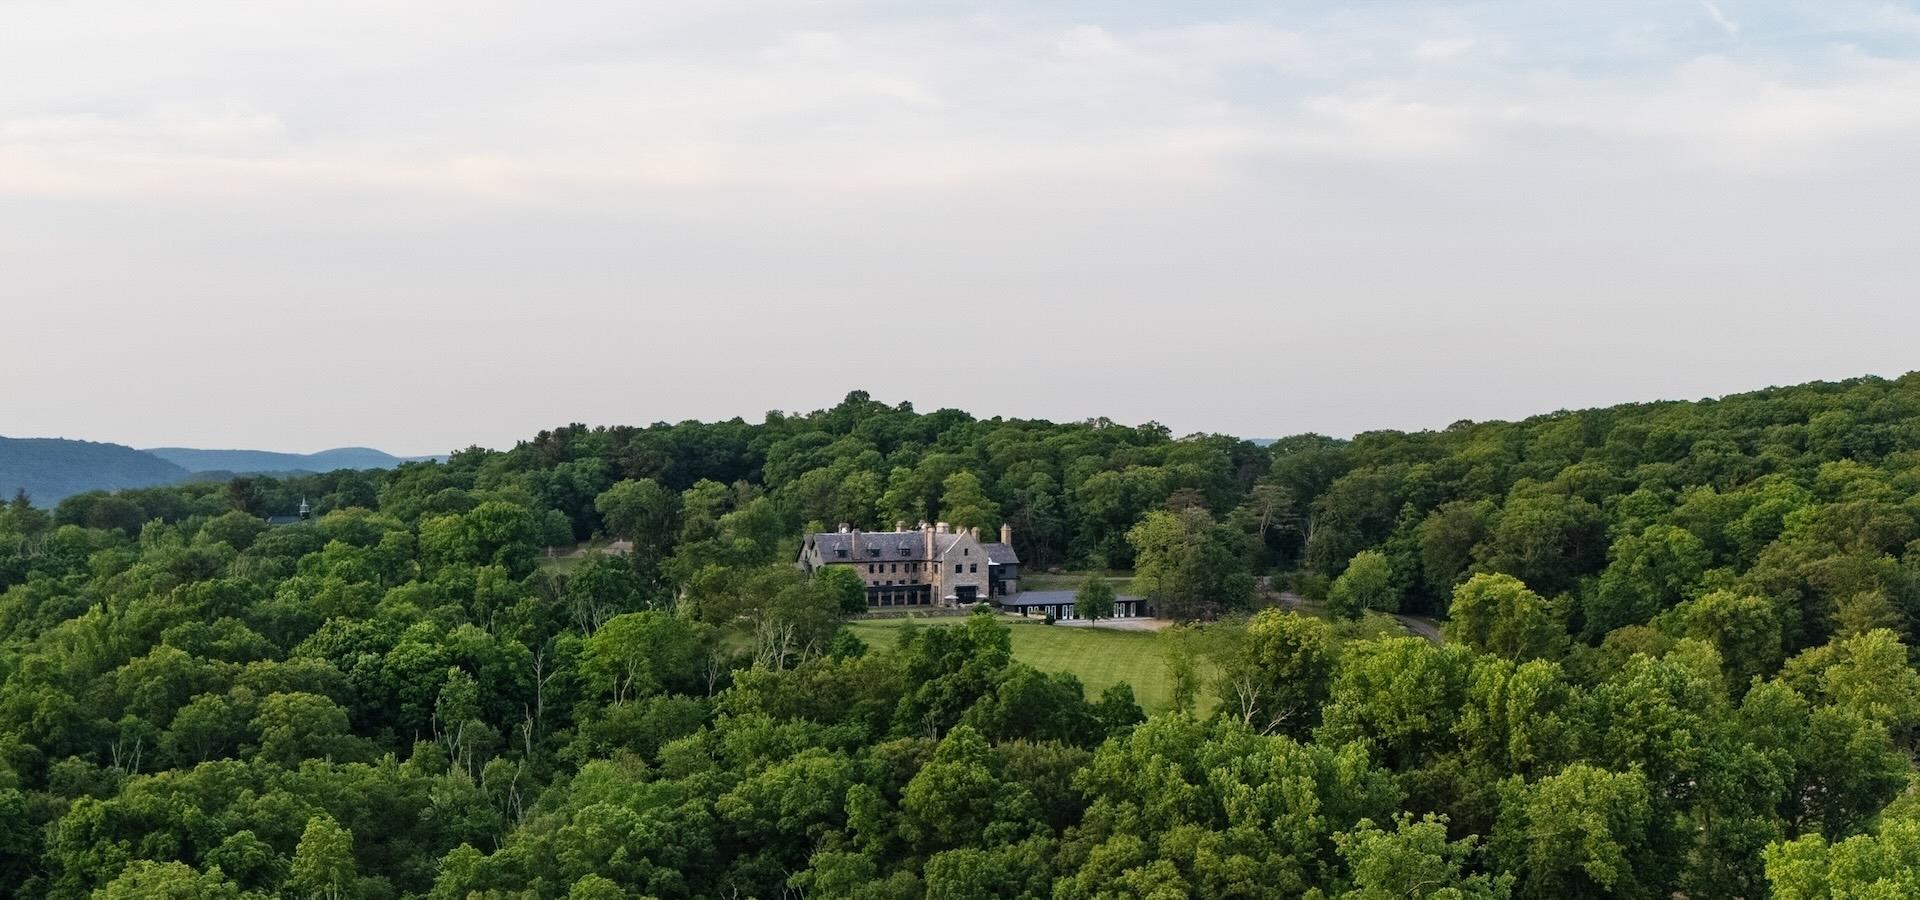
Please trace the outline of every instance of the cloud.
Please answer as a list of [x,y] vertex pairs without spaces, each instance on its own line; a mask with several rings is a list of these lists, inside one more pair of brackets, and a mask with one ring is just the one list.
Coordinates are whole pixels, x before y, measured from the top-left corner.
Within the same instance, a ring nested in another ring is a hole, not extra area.
[[125,144],[204,147],[241,145],[284,136],[285,124],[274,115],[230,104],[211,106],[168,101],[126,114],[112,116],[93,112],[30,114],[0,121],[0,140],[62,145],[114,142]]
[[[1406,6],[1297,12],[1281,18],[1071,21],[1025,5],[987,5],[968,15],[884,13],[855,1],[811,7],[756,2],[671,10],[596,2],[568,4],[569,15],[535,14],[509,3],[344,4],[274,16],[190,0],[161,13],[145,3],[109,3],[85,16],[59,5],[34,6],[0,41],[0,79],[18,87],[0,102],[0,191],[45,194],[195,195],[307,190],[400,190],[535,202],[574,202],[595,186],[656,190],[757,188],[808,191],[955,188],[1034,177],[1183,180],[1253,178],[1271,161],[1491,163],[1573,139],[1623,146],[1660,166],[1723,166],[1776,175],[1845,163],[1849,151],[1916,137],[1913,60],[1884,45],[1875,57],[1840,43],[1707,57],[1685,35],[1699,22],[1654,5],[1567,22],[1524,4]],[[1822,13],[1827,34],[1841,15],[1859,33],[1891,29],[1885,9]],[[1711,0],[1702,7],[1731,36],[1740,30]]]
[[[1920,186],[1902,176],[1920,147],[1920,31],[1913,16],[1875,0],[1721,6],[1741,27],[1731,41],[1698,6],[1666,0],[1221,4],[890,4],[852,0],[640,4],[615,0],[338,0],[318,5],[95,0],[11,4],[0,40],[0,310],[20,334],[0,368],[33,391],[0,391],[0,416],[15,430],[146,442],[330,446],[359,440],[427,450],[513,440],[560,421],[636,422],[829,405],[853,385],[882,389],[915,367],[968,373],[890,389],[887,398],[1010,414],[1113,417],[1254,434],[1351,430],[1720,390],[1911,364]],[[875,356],[874,331],[964,336],[987,321],[1014,329],[976,360]],[[254,366],[292,346],[321,355],[320,365]],[[91,362],[89,378],[48,378],[78,358]],[[424,391],[437,405],[426,419],[407,398]],[[217,364],[181,365],[185,345]]]
[[1678,65],[1661,82],[1618,90],[1597,90],[1590,86],[1560,86],[1554,93],[1578,98],[1538,114],[1544,123],[1625,141],[1654,142],[1678,152],[1682,158],[1753,173],[1798,173],[1848,167],[1850,153],[1871,153],[1875,148],[1912,143],[1920,136],[1920,106],[1911,101],[1920,94],[1920,64],[1858,59],[1836,62],[1818,79],[1799,77],[1720,56],[1704,56]]
[[1740,30],[1739,25],[1727,17],[1716,3],[1711,0],[1700,0],[1701,5],[1713,21],[1730,37],[1738,37]]
[[1442,62],[1458,58],[1470,52],[1476,45],[1475,39],[1470,37],[1454,37],[1422,40],[1414,46],[1412,53],[1413,59],[1424,62]]

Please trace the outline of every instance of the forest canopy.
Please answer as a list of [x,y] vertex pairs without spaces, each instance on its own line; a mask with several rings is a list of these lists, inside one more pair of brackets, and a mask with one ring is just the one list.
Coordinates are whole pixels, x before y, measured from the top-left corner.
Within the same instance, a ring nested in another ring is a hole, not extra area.
[[[0,895],[30,897],[847,897],[1800,898],[1920,896],[1919,674],[1911,644],[1920,607],[1920,375],[1788,387],[1706,401],[1627,405],[1423,431],[1289,437],[1269,444],[1097,420],[1057,423],[920,412],[855,392],[830,410],[723,422],[548,430],[508,450],[467,449],[438,464],[77,494],[45,512],[21,497],[0,508]],[[1121,571],[1181,626],[1183,684],[1171,709],[1144,710],[1125,684],[1092,695],[1072,673],[1036,670],[1013,652],[1012,626],[991,612],[902,631],[897,645],[867,645],[844,626],[863,611],[858,585],[792,565],[804,532],[924,521],[994,530],[1006,523],[1029,570]],[[1355,625],[1391,611],[1445,620],[1442,643]],[[632,552],[543,565],[550,549],[618,539]],[[1273,605],[1281,590],[1298,591],[1323,618]],[[269,527],[307,501],[308,520]]]

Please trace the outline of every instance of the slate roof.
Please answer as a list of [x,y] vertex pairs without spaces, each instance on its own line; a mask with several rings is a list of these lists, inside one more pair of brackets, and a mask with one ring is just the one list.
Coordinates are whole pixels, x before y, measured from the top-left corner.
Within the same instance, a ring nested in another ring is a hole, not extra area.
[[[1047,590],[1045,591],[1028,591],[1009,597],[999,598],[993,601],[1004,607],[1034,607],[1054,605],[1070,605],[1076,602],[1077,590]],[[1142,597],[1131,595],[1116,595],[1115,602],[1128,601],[1142,601]]]
[[[812,541],[818,549],[821,559],[831,561],[840,559],[838,552],[845,549],[848,553],[846,561],[865,560],[926,560],[923,534],[918,531],[904,532],[865,532],[853,533],[833,532],[819,533],[812,536]],[[871,554],[874,549],[880,549],[878,557]],[[946,538],[952,535],[937,535],[936,538]]]
[[[824,532],[811,535],[808,541],[817,549],[820,559],[825,562],[886,561],[927,561],[924,535],[920,530],[900,532]],[[954,546],[969,535],[965,532],[952,531],[933,535],[933,559],[943,559]],[[998,543],[981,543],[989,564],[1019,563],[1018,557],[1009,545]],[[838,555],[839,550],[846,550],[848,555],[843,558]],[[871,553],[875,548],[880,551],[878,555]]]
[[989,563],[994,565],[1019,564],[1019,559],[1015,551],[1009,544],[995,542],[982,544],[983,549],[987,556]]

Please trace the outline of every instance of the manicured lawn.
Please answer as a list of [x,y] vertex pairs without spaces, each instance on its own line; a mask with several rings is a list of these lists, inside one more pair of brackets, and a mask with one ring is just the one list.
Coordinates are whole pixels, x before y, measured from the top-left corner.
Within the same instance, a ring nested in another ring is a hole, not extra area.
[[[1173,639],[1160,632],[1034,624],[1003,616],[1010,626],[1014,658],[1043,671],[1067,671],[1081,679],[1090,700],[1111,685],[1122,681],[1130,684],[1139,703],[1149,712],[1165,711],[1171,705],[1171,683],[1166,669],[1164,647]],[[862,620],[849,622],[847,627],[875,650],[893,649],[902,630],[911,627],[949,627],[964,623],[965,617],[932,617],[928,618]],[[1411,632],[1389,615],[1369,613],[1362,621],[1335,623],[1336,640],[1405,636]],[[1202,654],[1199,710],[1204,714],[1217,703],[1215,679],[1218,671]],[[1306,604],[1299,611],[1323,619],[1326,613],[1316,604]],[[1205,633],[1196,637],[1205,642]]]
[[586,557],[555,556],[553,557],[542,557],[537,564],[539,569],[553,574],[562,575],[569,574],[583,562]]
[[604,540],[597,540],[583,543],[573,547],[561,546],[550,549],[557,555],[549,556],[543,555],[537,565],[541,570],[560,575],[569,574],[587,559],[584,553],[605,547],[608,542]]
[[[1149,713],[1164,710],[1170,705],[1170,686],[1161,649],[1161,635],[1155,632],[1031,624],[1011,625],[1012,648],[1016,659],[1043,671],[1066,671],[1075,675],[1084,683],[1089,699],[1096,699],[1101,691],[1120,681],[1131,685],[1136,698]],[[960,617],[909,620],[866,620],[849,623],[848,628],[875,649],[892,648],[901,629],[910,625],[945,627],[965,622]]]

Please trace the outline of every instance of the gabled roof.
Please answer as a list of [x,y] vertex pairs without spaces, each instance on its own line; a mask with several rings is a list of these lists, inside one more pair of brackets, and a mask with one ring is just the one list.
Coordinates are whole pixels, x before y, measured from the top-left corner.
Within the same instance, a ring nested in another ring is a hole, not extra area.
[[[824,561],[840,560],[839,551],[847,550],[846,560],[922,560],[926,559],[924,541],[921,531],[903,532],[825,532],[812,535],[811,540]],[[880,551],[877,556],[871,552],[876,549]]]
[[[807,542],[816,549],[822,561],[927,561],[925,533],[916,530],[883,532],[824,532],[810,535]],[[932,535],[932,559],[943,559],[961,542],[974,539],[969,533],[962,531],[937,532]],[[981,544],[982,548],[1000,547],[999,553],[987,551],[990,563],[1018,561],[1011,547],[1003,544]],[[847,554],[844,558],[839,555],[843,549]]]
[[[1077,590],[1045,590],[1043,591],[1027,591],[1008,597],[997,598],[994,602],[1004,607],[1036,607],[1060,604],[1070,605],[1077,602]],[[1128,594],[1115,596],[1116,602],[1127,601],[1143,601],[1142,597]]]
[[1010,544],[996,542],[983,544],[983,549],[987,556],[989,563],[994,565],[1019,564],[1019,558]]

